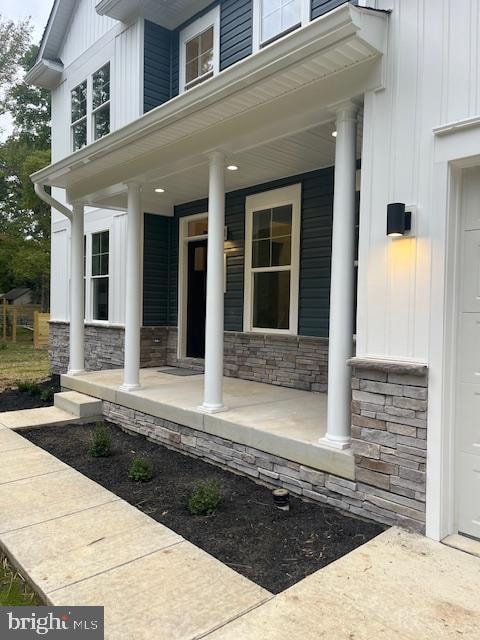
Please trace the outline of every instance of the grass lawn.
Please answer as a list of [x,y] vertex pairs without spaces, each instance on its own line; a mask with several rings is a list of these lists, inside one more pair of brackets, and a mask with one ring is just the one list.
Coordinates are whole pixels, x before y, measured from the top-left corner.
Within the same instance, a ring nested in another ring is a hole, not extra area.
[[50,367],[47,348],[38,349],[34,349],[31,335],[20,333],[16,343],[0,341],[0,392],[8,388],[15,387],[18,381],[26,381],[39,382],[46,379],[50,376]]
[[41,605],[42,603],[38,596],[15,570],[11,567],[6,558],[0,556],[0,606],[22,606]]

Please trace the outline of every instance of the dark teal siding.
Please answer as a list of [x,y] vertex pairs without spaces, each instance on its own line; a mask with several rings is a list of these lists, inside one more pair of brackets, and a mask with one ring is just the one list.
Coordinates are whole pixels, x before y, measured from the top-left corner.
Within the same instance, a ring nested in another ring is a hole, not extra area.
[[149,21],[145,21],[144,42],[144,113],[167,101],[172,97],[171,61],[172,33],[168,30],[156,24]]
[[244,58],[252,54],[253,16],[253,0],[225,0],[221,1],[220,23],[220,69],[222,70]]
[[169,230],[173,219],[151,214],[144,214],[144,263],[143,286],[143,326],[165,326],[168,322],[169,288],[169,251],[170,245]]
[[[347,0],[312,0],[311,11],[311,18],[314,19],[336,8],[341,5],[346,3]],[[351,4],[357,4],[356,0]]]
[[[145,21],[144,84],[144,108],[145,112],[161,104],[178,95],[179,91],[179,34],[182,29],[215,6],[220,5],[220,71],[252,54],[253,40],[253,0],[220,0],[211,4],[207,8],[173,31],[168,30],[149,21]],[[311,18],[316,18],[345,3],[347,0],[311,0]]]
[[[244,267],[245,210],[245,200],[248,195],[300,182],[302,183],[302,205],[300,251],[299,326],[299,335],[328,337],[333,189],[333,167],[226,194],[226,223],[228,234],[226,246],[227,262],[227,291],[225,297],[225,328],[229,331],[242,331],[243,325]],[[145,257],[150,256],[151,264],[145,266],[145,277],[152,278],[156,272],[161,282],[156,291],[151,284],[144,290],[149,294],[144,296],[146,304],[155,304],[155,310],[145,309],[145,318],[165,317],[164,324],[176,326],[177,321],[178,257],[178,238],[179,218],[205,212],[209,209],[207,199],[176,206],[173,220],[168,218],[162,241],[157,236],[156,243],[149,245],[159,251],[164,251],[167,244],[169,258],[167,267],[160,265],[155,252],[145,251]],[[168,290],[168,302],[165,308],[165,301],[152,301],[152,293],[159,296],[159,291],[165,292],[165,286]]]

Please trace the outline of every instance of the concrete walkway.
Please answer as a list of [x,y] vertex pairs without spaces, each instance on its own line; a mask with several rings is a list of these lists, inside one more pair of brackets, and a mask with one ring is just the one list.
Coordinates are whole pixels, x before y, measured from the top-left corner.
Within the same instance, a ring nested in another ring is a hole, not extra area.
[[478,639],[480,635],[480,559],[402,530],[392,529],[275,597],[65,464],[5,426],[5,414],[0,414],[0,544],[48,601],[56,605],[104,605],[107,640],[192,640],[202,638],[213,640],[316,640],[323,638],[330,640],[423,640]]

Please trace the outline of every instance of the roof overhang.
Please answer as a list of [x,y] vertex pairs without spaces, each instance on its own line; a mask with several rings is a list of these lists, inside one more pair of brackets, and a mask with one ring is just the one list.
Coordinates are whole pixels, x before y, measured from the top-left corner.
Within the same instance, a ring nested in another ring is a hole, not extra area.
[[160,106],[124,127],[34,174],[32,180],[41,184],[65,188],[69,199],[102,206],[121,207],[126,182],[137,179],[149,184],[162,178],[207,163],[209,151],[220,148],[231,157],[295,131],[302,131],[334,118],[332,105],[362,95],[367,91],[383,86],[383,54],[386,50],[387,14],[359,8],[346,4],[271,44],[255,55],[234,65],[202,84]]
[[129,20],[133,17],[141,16],[147,19],[155,22],[169,29],[174,29],[211,4],[213,0],[98,0],[95,7],[98,14],[108,16],[114,19],[124,22]]
[[25,82],[40,87],[51,89],[58,85],[61,79],[64,67],[61,62],[44,59],[40,59],[30,70],[25,77]]

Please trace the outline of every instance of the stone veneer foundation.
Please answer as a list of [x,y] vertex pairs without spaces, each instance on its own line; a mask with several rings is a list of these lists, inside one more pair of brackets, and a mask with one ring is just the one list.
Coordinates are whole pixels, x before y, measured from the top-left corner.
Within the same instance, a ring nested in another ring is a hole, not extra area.
[[[224,349],[225,357],[224,372],[226,376],[303,390],[325,392],[327,387],[328,340],[320,338],[297,336],[283,336],[252,333],[224,332]],[[203,361],[187,358],[179,360],[177,356],[177,327],[143,327],[141,331],[141,367],[182,366],[203,372]],[[104,327],[97,325],[85,325],[85,365],[87,370],[98,370],[123,367],[124,331],[122,327]],[[68,349],[69,327],[67,323],[51,322],[49,351],[53,373],[65,373],[68,366]]]
[[390,525],[396,524],[424,533],[425,521],[425,496],[427,367],[354,361],[352,383],[353,391],[352,412],[353,448],[355,459],[355,480],[347,480],[247,446],[109,402],[103,402],[104,417],[128,431],[141,434],[153,441],[246,475],[270,487],[281,486],[306,499],[328,504],[346,511]]

